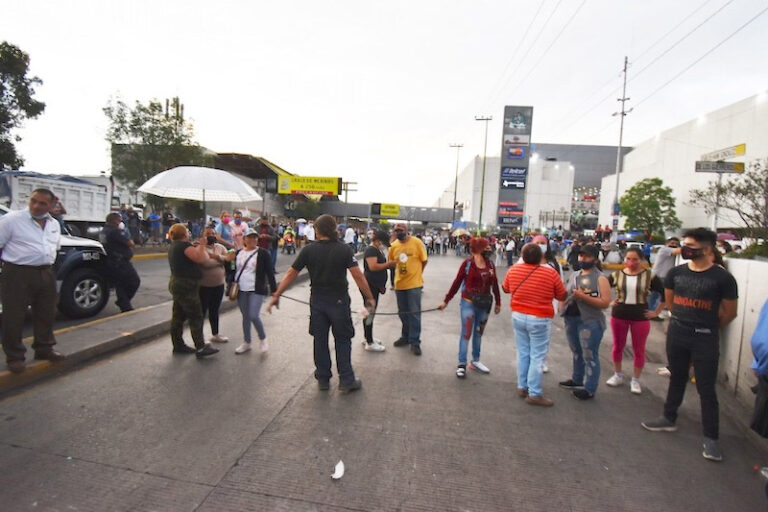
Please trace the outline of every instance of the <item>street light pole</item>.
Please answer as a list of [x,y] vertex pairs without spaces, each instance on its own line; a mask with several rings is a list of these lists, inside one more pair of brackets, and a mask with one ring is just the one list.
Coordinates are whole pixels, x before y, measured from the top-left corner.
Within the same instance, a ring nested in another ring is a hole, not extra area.
[[463,147],[463,144],[455,143],[451,143],[448,147],[456,148],[457,152],[456,165],[454,187],[453,196],[452,219],[452,228],[456,219],[457,195],[457,185],[459,162],[459,158],[460,148]]
[[614,204],[613,205],[613,222],[611,240],[612,243],[616,243],[618,235],[619,209],[619,182],[622,163],[622,151],[623,131],[624,117],[634,109],[625,110],[625,104],[630,98],[626,97],[626,87],[627,77],[628,59],[625,55],[623,74],[623,82],[622,97],[617,99],[621,104],[621,110],[612,114],[613,116],[620,115],[620,127],[619,144],[617,150],[617,154]]
[[484,195],[484,188],[486,165],[487,143],[488,123],[493,117],[489,115],[484,116],[480,115],[481,116],[475,116],[475,121],[485,121],[484,151],[483,156],[483,162],[481,184],[479,214],[477,235],[479,235],[482,229],[482,219]]

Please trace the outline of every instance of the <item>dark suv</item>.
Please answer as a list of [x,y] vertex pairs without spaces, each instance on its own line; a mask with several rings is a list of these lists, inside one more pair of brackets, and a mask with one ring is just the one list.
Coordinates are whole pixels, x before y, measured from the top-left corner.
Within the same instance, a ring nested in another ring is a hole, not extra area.
[[[83,318],[93,316],[99,313],[106,305],[109,297],[109,285],[105,277],[104,266],[106,254],[105,250],[101,243],[90,239],[72,236],[62,233],[61,238],[61,245],[54,265],[57,281],[57,289],[59,293],[59,301],[58,308],[62,314],[70,318]],[[8,212],[8,209],[0,205],[0,216]]]

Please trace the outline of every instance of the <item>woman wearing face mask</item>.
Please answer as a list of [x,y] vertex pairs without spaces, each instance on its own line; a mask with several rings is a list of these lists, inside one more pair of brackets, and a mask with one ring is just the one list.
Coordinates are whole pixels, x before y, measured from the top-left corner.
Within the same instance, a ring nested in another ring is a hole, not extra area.
[[224,264],[234,258],[234,253],[230,256],[224,246],[216,242],[215,230],[209,227],[204,230],[205,239],[207,243],[205,249],[210,259],[200,264],[202,275],[199,294],[202,307],[203,319],[207,313],[211,329],[212,337],[208,340],[215,343],[228,343],[228,338],[219,334],[219,312],[225,288],[225,269]]
[[606,326],[603,311],[610,305],[611,297],[609,280],[596,268],[599,252],[598,247],[587,245],[580,248],[579,261],[581,270],[572,275],[566,288],[569,295],[565,302],[563,314],[569,346],[574,356],[572,378],[559,383],[560,387],[570,390],[576,399],[587,400],[593,398],[599,384],[600,364],[598,351]]
[[610,321],[613,340],[612,359],[615,373],[606,382],[607,386],[616,387],[622,385],[625,377],[622,371],[622,363],[623,351],[627,341],[627,336],[631,333],[634,358],[634,369],[629,390],[634,394],[642,394],[640,378],[645,362],[645,352],[646,342],[650,329],[650,318],[657,318],[664,306],[663,299],[652,312],[648,310],[648,298],[652,291],[663,294],[663,285],[660,279],[652,274],[651,269],[644,269],[642,265],[644,258],[639,248],[629,248],[625,254],[624,269],[614,272],[611,278],[612,285],[616,287],[618,295],[613,304]]
[[215,232],[218,242],[229,249],[234,249],[235,247],[232,236],[232,226],[230,223],[232,219],[227,211],[221,211],[220,218],[221,222],[215,227]]
[[471,337],[472,341],[472,359],[469,364],[469,368],[487,375],[490,371],[480,360],[480,351],[483,332],[488,319],[493,301],[495,300],[494,314],[498,314],[501,308],[500,295],[495,266],[491,259],[492,251],[486,238],[472,238],[469,244],[471,256],[461,263],[456,277],[443,301],[438,307],[441,311],[445,309],[448,303],[461,288],[460,316],[461,320],[461,332],[459,340],[458,365],[456,372],[458,378],[466,377],[468,345]]
[[265,331],[260,315],[262,304],[270,292],[274,292],[277,288],[274,271],[269,251],[259,247],[259,232],[250,228],[244,235],[245,248],[237,253],[236,262],[235,280],[238,284],[239,290],[237,300],[242,316],[242,323],[244,342],[235,350],[236,354],[242,354],[251,350],[251,324],[255,326],[260,342],[260,349],[263,354],[268,350]]
[[[375,305],[374,312],[378,304],[379,295],[386,293],[387,269],[395,268],[396,262],[387,262],[386,249],[389,245],[390,235],[384,231],[376,231],[370,235],[371,243],[364,252],[364,274],[372,294]],[[377,339],[373,339],[373,321],[375,317],[373,315],[364,321],[364,332],[365,340],[363,344],[366,351],[381,352],[385,350],[385,346]],[[365,303],[365,297],[363,293],[363,300]]]
[[[554,253],[551,249],[548,239],[542,235],[537,235],[532,240],[532,242],[538,245],[542,252],[541,265],[545,265],[555,270],[559,275],[561,282],[564,282],[562,269]],[[543,373],[548,373],[549,369],[547,363],[548,354],[543,357],[542,368]],[[556,312],[559,307],[559,302],[557,299],[553,299],[553,307]]]

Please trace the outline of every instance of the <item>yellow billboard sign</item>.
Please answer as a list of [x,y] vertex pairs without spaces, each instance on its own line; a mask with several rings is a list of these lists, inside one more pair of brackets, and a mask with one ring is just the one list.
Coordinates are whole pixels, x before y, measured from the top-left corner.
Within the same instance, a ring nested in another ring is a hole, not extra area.
[[391,217],[395,218],[399,217],[400,213],[400,208],[399,204],[390,204],[382,203],[381,206],[380,215],[383,217]]
[[705,161],[718,161],[745,155],[746,151],[746,144],[743,143],[738,145],[726,148],[702,155],[700,160]]
[[342,178],[338,177],[291,176],[282,176],[278,178],[278,187],[277,185],[278,194],[300,194],[323,195],[340,195],[342,186]]

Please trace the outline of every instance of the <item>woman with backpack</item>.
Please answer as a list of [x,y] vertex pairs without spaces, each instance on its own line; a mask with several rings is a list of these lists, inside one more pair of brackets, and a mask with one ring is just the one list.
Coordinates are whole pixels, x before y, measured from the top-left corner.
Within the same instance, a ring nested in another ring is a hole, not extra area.
[[460,316],[461,320],[461,332],[459,340],[458,365],[456,372],[457,378],[465,378],[467,367],[467,353],[470,337],[472,340],[472,357],[468,367],[485,375],[491,372],[480,360],[480,351],[483,332],[495,300],[494,314],[498,314],[501,308],[500,295],[495,266],[490,257],[492,253],[487,238],[472,238],[469,243],[470,256],[461,263],[456,277],[452,285],[438,309],[444,310],[449,302],[461,288]]

